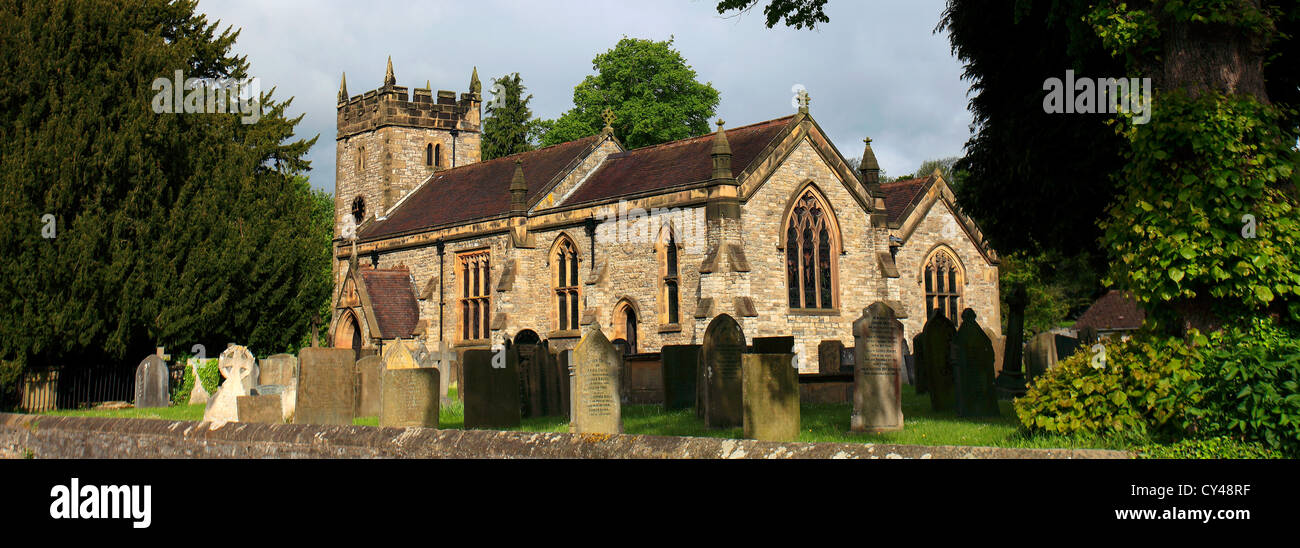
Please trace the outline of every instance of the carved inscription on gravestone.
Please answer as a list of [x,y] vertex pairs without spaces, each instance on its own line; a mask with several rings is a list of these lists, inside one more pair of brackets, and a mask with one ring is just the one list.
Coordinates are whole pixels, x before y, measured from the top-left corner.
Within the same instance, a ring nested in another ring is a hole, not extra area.
[[593,323],[574,350],[573,355],[578,400],[573,421],[573,432],[578,433],[600,433],[609,434],[622,433],[621,408],[619,397],[619,373],[622,357],[601,331],[598,323]]
[[899,376],[902,356],[899,341],[900,334],[893,310],[883,303],[878,302],[865,309],[863,314],[853,325],[856,352],[854,407],[851,419],[851,430],[862,432],[876,432],[897,431],[903,429],[903,417],[901,409],[901,380]]

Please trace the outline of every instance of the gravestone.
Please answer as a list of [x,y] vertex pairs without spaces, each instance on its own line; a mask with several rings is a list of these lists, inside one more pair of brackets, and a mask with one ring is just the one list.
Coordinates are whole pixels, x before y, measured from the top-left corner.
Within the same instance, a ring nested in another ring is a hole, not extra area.
[[892,308],[879,301],[864,309],[862,316],[852,324],[855,341],[855,388],[853,398],[854,405],[850,423],[853,432],[884,432],[899,431],[903,429],[902,401],[900,371],[902,364],[901,328]]
[[238,420],[238,408],[237,397],[247,396],[256,383],[256,360],[248,349],[242,346],[231,345],[218,356],[218,368],[224,380],[205,408],[204,420],[210,422],[229,422]]
[[830,374],[839,374],[841,367],[841,356],[845,347],[841,341],[837,340],[826,340],[819,343],[818,350],[818,373],[823,375]]
[[517,428],[520,424],[519,382],[517,372],[505,355],[509,347],[503,347],[497,350],[469,350],[464,353],[462,366],[463,382],[459,392],[464,403],[464,428]]
[[134,397],[134,407],[141,408],[166,407],[170,405],[169,394],[169,387],[170,377],[166,362],[158,354],[151,354],[141,361],[138,365],[135,372]]
[[545,340],[534,343],[516,343],[511,345],[507,352],[506,358],[516,369],[519,379],[521,413],[522,417],[562,416],[564,412],[560,395],[560,380],[556,375],[557,369],[554,356],[549,349],[549,343]]
[[1009,400],[1024,395],[1027,389],[1024,367],[1024,312],[1028,302],[1027,292],[1023,284],[1017,283],[1012,285],[1006,299],[1008,307],[1007,328],[1001,351],[1001,367],[995,385],[1000,398]]
[[950,346],[957,332],[951,321],[937,309],[927,322],[915,348],[918,353],[918,371],[924,371],[920,375],[930,397],[933,411],[946,411],[955,409],[955,390],[953,373],[950,359]]
[[283,424],[283,414],[281,404],[281,398],[279,394],[270,394],[268,395],[256,395],[240,396],[236,397],[237,413],[237,422],[250,423]]
[[362,358],[355,363],[354,383],[355,385],[353,415],[359,417],[367,417],[378,416],[381,408],[381,380],[383,365],[383,358],[373,355]]
[[743,425],[743,374],[741,357],[745,347],[745,338],[740,326],[730,315],[724,314],[714,317],[704,333],[700,364],[705,376],[704,418],[708,428],[731,428]]
[[417,369],[421,367],[411,352],[408,344],[398,339],[384,347],[383,366],[387,370],[400,369]]
[[259,366],[259,385],[271,385],[290,386],[296,382],[297,358],[290,354],[281,353],[270,356],[261,360]]
[[1058,334],[1055,335],[1056,355],[1057,362],[1064,360],[1074,354],[1081,345],[1078,338]]
[[191,376],[194,380],[194,385],[189,396],[188,402],[190,405],[199,404],[205,404],[209,401],[210,395],[203,385],[198,368],[205,362],[200,360],[196,357],[192,357],[187,360],[186,367],[189,368]]
[[923,343],[922,332],[914,336],[912,340],[912,363],[914,374],[914,385],[916,394],[920,395],[928,393],[928,382],[924,365],[923,356]]
[[280,409],[284,420],[288,423],[292,420],[296,398],[298,366],[298,359],[295,355],[281,353],[270,356],[261,360],[259,364],[259,381],[261,385],[273,385],[285,387],[280,393],[281,397]]
[[593,322],[573,351],[575,387],[576,391],[573,395],[575,402],[571,431],[577,433],[622,434],[620,392],[619,387],[622,356],[601,330],[598,322]]
[[308,347],[299,352],[299,374],[296,405],[293,419],[295,424],[351,425],[354,416],[355,402],[355,373],[354,350],[346,348]]
[[897,332],[894,336],[897,343],[900,360],[899,368],[900,384],[911,385],[915,383],[914,370],[911,365],[911,353],[908,347],[908,342],[905,336],[905,329],[900,320],[894,325]]
[[797,441],[800,433],[800,418],[798,370],[791,366],[791,352],[784,353],[744,354],[742,358],[742,374],[743,430],[745,438],[768,441]]
[[661,351],[664,391],[664,405],[667,410],[685,409],[694,405],[695,401],[698,364],[700,345],[667,345],[662,347]]
[[572,414],[571,402],[572,376],[573,350],[561,350],[555,357],[554,374],[555,383],[559,394],[559,406],[561,415],[567,420],[571,420]]
[[999,416],[999,412],[994,384],[996,376],[994,369],[995,354],[991,341],[976,321],[976,314],[972,309],[968,308],[963,311],[961,328],[957,332],[950,351],[956,394],[956,408],[959,416],[970,417]]
[[754,337],[752,347],[752,353],[761,354],[790,353],[794,352],[794,336],[775,336],[773,337]]
[[1055,366],[1057,360],[1056,335],[1049,332],[1044,332],[1036,335],[1029,340],[1024,352],[1027,378],[1031,381]]
[[379,427],[421,427],[438,428],[440,402],[439,389],[439,370],[431,367],[420,367],[405,345],[398,341],[386,354],[381,377],[381,407],[379,415]]
[[1006,336],[997,335],[990,327],[983,327],[983,331],[990,341],[993,347],[994,355],[994,368],[995,374],[1000,373],[1004,367],[1004,355]]
[[440,340],[438,343],[438,350],[428,352],[429,359],[439,371],[439,380],[440,384],[439,388],[440,396],[445,399],[449,398],[449,387],[456,370],[457,358],[457,353],[449,347],[445,341]]

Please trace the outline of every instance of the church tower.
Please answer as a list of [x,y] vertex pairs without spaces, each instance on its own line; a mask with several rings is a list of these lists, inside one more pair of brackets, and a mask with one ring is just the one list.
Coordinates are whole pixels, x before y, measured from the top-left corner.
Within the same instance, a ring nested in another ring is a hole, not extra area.
[[335,238],[342,237],[345,216],[352,215],[360,226],[387,212],[433,172],[480,161],[481,131],[481,85],[475,68],[470,80],[469,91],[457,97],[455,92],[439,90],[435,97],[429,85],[411,90],[397,85],[390,56],[382,87],[354,96],[348,96],[345,74],[341,83],[337,103],[335,218]]

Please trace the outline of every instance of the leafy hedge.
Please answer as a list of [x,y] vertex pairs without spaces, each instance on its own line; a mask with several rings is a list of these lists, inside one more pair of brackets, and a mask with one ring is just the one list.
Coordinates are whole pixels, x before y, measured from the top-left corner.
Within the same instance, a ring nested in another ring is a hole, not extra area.
[[[1284,327],[1268,319],[1255,318],[1235,324],[1207,337],[1194,332],[1189,340],[1146,333],[1124,342],[1107,342],[1104,366],[1094,359],[1095,353],[1086,351],[1075,354],[1038,379],[1025,396],[1014,401],[1019,420],[1030,431],[1083,436],[1103,436],[1164,441],[1229,439],[1292,455],[1300,455],[1300,329]],[[1190,450],[1191,446],[1170,451]]]
[[1286,459],[1284,452],[1270,448],[1259,442],[1243,442],[1224,436],[1204,440],[1190,439],[1167,445],[1150,445],[1140,448],[1137,452],[1138,458],[1150,459]]
[[1016,413],[1022,423],[1032,431],[1076,435],[1110,435],[1145,438],[1159,430],[1176,427],[1179,423],[1182,411],[1200,396],[1194,389],[1199,374],[1193,364],[1202,358],[1197,350],[1182,344],[1179,339],[1137,338],[1107,345],[1104,367],[1094,367],[1096,353],[1083,348],[1037,379],[1026,395],[1015,401]]

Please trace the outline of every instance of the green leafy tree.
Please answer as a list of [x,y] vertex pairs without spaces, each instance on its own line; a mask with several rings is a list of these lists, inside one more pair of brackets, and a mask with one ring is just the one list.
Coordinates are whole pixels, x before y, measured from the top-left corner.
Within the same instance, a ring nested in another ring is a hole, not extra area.
[[541,122],[547,130],[541,144],[547,146],[582,138],[600,132],[605,125],[602,115],[606,108],[611,109],[615,117],[612,123],[614,134],[626,147],[635,148],[706,134],[711,131],[709,121],[719,102],[719,92],[709,83],[699,83],[695,72],[672,46],[672,40],[661,42],[623,37],[614,48],[595,57],[592,65],[597,74],[586,77],[574,90],[573,108],[554,121]]
[[[308,339],[311,322],[330,292],[329,210],[300,175],[310,167],[304,156],[315,140],[295,139],[294,129],[302,117],[286,118],[289,101],[275,101],[271,92],[260,93],[262,115],[256,123],[242,124],[239,114],[156,113],[151,106],[158,93],[152,86],[156,78],[171,78],[178,69],[188,78],[239,79],[249,77],[247,60],[230,52],[239,31],[208,23],[193,1],[135,0],[124,3],[107,0],[20,2],[9,0],[0,11],[0,46],[8,53],[0,61],[0,137],[7,145],[0,150],[0,248],[7,259],[0,265],[0,384],[10,385],[24,369],[46,365],[83,366],[134,362],[158,344],[182,352],[203,343],[211,357],[231,341],[248,345],[260,354],[293,349]],[[54,219],[52,235],[43,219]]]
[[937,169],[949,186],[955,193],[959,191],[966,177],[967,172],[955,167],[961,159],[960,157],[948,157],[923,161],[916,172],[917,176],[928,176]]
[[[824,14],[824,7],[828,0],[770,0],[764,11],[767,27],[771,28],[778,22],[784,20],[784,24],[798,29],[814,29],[818,23],[829,23],[829,17]],[[717,5],[717,10],[720,15],[731,11],[739,13],[747,12],[758,4],[762,0],[720,0]]]
[[525,87],[518,72],[494,79],[493,91],[496,96],[486,105],[487,116],[484,120],[481,151],[483,161],[533,150],[536,136],[535,123],[528,105],[533,95],[524,96]]

